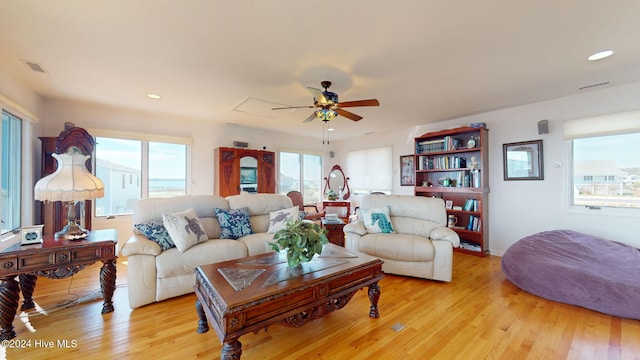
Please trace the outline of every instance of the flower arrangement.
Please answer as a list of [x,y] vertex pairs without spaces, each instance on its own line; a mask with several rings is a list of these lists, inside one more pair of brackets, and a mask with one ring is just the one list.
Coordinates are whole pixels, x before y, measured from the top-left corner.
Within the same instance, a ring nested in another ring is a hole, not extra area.
[[274,251],[286,250],[289,267],[293,268],[302,263],[310,261],[315,254],[321,254],[323,245],[328,243],[327,231],[314,222],[292,219],[287,222],[286,227],[276,232],[273,238],[274,242],[270,244]]

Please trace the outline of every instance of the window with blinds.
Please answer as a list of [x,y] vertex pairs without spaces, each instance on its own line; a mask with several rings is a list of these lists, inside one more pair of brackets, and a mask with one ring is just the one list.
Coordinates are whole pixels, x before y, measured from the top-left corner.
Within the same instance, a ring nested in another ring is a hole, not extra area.
[[392,147],[388,146],[348,152],[347,157],[347,163],[344,169],[345,173],[349,178],[349,186],[353,194],[366,194],[374,192],[381,192],[390,193],[392,189],[392,171],[393,167],[392,158]]
[[593,209],[608,208],[621,208],[640,209],[640,111],[632,111],[587,118],[568,120],[563,123],[563,136],[571,142],[572,173],[572,205],[583,206]]

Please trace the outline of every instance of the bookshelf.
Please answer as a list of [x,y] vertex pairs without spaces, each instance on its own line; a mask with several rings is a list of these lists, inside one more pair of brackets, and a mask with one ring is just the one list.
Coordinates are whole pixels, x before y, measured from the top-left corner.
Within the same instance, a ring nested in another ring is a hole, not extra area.
[[456,226],[452,228],[461,238],[461,247],[457,251],[479,256],[488,255],[488,195],[489,191],[488,172],[488,130],[483,127],[461,127],[452,129],[426,133],[415,138],[415,196],[438,197],[452,202],[452,208],[446,210],[448,216],[454,215],[457,219]]

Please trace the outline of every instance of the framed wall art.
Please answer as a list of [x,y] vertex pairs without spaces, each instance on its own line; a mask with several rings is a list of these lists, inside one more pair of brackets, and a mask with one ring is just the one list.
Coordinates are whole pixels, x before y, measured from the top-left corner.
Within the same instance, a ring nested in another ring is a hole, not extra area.
[[543,145],[542,140],[534,140],[521,142],[503,144],[503,156],[504,180],[544,180],[543,169]]
[[414,155],[405,155],[400,157],[400,169],[401,179],[400,186],[415,186],[415,172],[414,159]]

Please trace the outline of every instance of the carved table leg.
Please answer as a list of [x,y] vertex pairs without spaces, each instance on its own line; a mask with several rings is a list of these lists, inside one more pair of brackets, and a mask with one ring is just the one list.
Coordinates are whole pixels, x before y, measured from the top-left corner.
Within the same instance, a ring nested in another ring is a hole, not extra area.
[[4,276],[0,277],[0,324],[1,328],[0,333],[0,340],[8,340],[17,337],[12,324],[16,313],[19,301],[19,284],[15,279],[15,275],[13,276]]
[[100,272],[100,278],[101,288],[104,300],[102,314],[104,314],[115,311],[112,302],[112,297],[115,290],[116,276],[116,259],[110,260],[104,260]]
[[195,305],[197,313],[199,319],[198,324],[197,333],[204,333],[208,331],[209,329],[207,319],[202,306],[201,302],[198,300],[196,300],[196,305]]
[[25,274],[20,274],[19,277],[20,288],[23,296],[23,303],[20,309],[22,311],[35,308],[35,305],[33,301],[32,297],[36,283],[37,278],[35,275]]
[[236,338],[225,341],[223,344],[220,360],[233,360],[241,358],[242,350],[240,341]]
[[380,288],[377,282],[370,285],[369,284],[368,294],[371,305],[370,308],[370,315],[369,313],[370,318],[377,318],[379,317],[378,306],[377,306],[380,295]]

